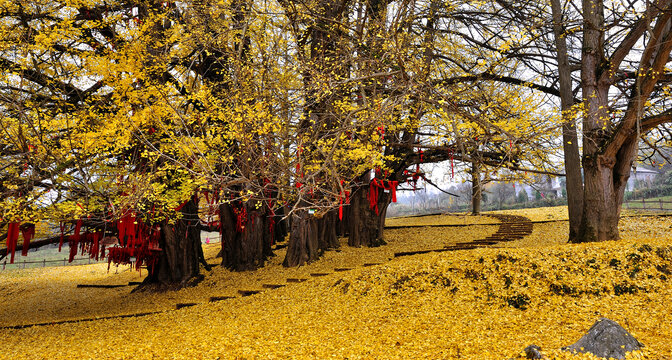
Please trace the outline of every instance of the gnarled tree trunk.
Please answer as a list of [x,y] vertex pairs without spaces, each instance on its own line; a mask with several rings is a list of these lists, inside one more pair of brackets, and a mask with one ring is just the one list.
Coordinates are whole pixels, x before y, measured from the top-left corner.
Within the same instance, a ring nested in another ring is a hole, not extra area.
[[306,211],[300,211],[292,217],[289,242],[285,259],[282,265],[289,267],[300,266],[317,260],[323,253],[325,249],[336,248],[339,246],[337,234],[338,216],[335,211],[330,211],[321,218],[317,218]]
[[223,203],[220,207],[220,220],[222,228],[222,266],[235,271],[240,271],[253,270],[263,266],[268,257],[273,256],[271,247],[273,239],[271,232],[268,216],[263,212],[254,210],[250,206],[246,206],[246,210],[242,216],[244,217],[242,229],[237,226],[238,218],[234,211],[233,205]]
[[201,240],[198,215],[198,200],[196,196],[185,204],[181,211],[183,216],[174,224],[165,223],[161,224],[161,237],[159,243],[162,250],[157,265],[153,268],[148,269],[150,273],[144,281],[143,285],[156,284],[168,286],[182,287],[189,284],[192,279],[200,279],[199,259],[202,255]]
[[369,185],[356,188],[352,194],[349,209],[349,235],[348,246],[359,247],[364,246],[373,247],[387,244],[384,240],[383,232],[386,213],[387,208],[391,200],[391,193],[380,191],[377,204],[378,212],[370,207],[369,196]]

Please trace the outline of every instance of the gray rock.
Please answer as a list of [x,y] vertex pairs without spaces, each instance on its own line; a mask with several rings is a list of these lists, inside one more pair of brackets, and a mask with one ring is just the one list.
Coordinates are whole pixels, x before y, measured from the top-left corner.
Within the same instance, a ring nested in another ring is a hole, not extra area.
[[532,344],[525,348],[524,351],[525,354],[527,359],[548,359],[541,353],[541,349],[539,346]]
[[625,359],[626,352],[638,350],[644,346],[623,328],[614,321],[604,318],[600,318],[589,330],[585,335],[574,344],[563,348],[562,350],[581,353],[591,353],[599,357],[606,358]]

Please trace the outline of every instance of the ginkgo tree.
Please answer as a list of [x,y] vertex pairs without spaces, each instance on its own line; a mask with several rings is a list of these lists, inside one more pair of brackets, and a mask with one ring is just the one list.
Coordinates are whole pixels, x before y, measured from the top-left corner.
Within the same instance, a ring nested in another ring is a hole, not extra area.
[[[361,171],[358,161],[376,153],[367,150],[367,138],[345,137],[340,122],[310,138],[301,122],[310,121],[309,117],[294,117],[298,108],[290,101],[298,77],[287,55],[293,53],[280,29],[288,25],[270,16],[277,9],[242,3],[102,3],[78,4],[47,2],[24,8],[20,2],[4,2],[3,7],[4,33],[3,64],[4,116],[7,131],[4,162],[15,171],[4,174],[5,216],[11,222],[18,203],[29,204],[17,217],[24,221],[65,220],[108,233],[111,223],[132,221],[135,231],[146,223],[152,233],[157,225],[161,235],[156,249],[162,249],[148,282],[181,283],[198,276],[199,231],[198,196],[205,191],[211,200],[208,208],[219,208],[219,227],[223,233],[223,265],[240,271],[262,265],[269,252],[279,217],[273,213],[284,208],[328,208],[344,197],[342,184],[351,182],[346,175]],[[320,151],[329,146],[339,150],[339,161],[321,155],[307,159],[305,148],[314,145],[302,141],[316,142]],[[319,78],[309,91],[318,89]],[[340,109],[347,109],[346,104],[334,104]]]
[[[475,46],[497,50],[503,57],[520,59],[520,73],[513,77],[503,77],[485,73],[476,73],[471,75],[501,82],[524,85],[557,97],[564,121],[563,141],[570,213],[570,241],[579,242],[619,239],[618,224],[626,184],[636,160],[641,137],[670,122],[667,108],[654,105],[663,103],[667,97],[668,76],[670,3],[666,1],[647,1],[636,3],[621,3],[598,1],[553,1],[549,3],[533,2],[500,2],[481,7],[481,11],[473,18],[465,18],[465,30],[460,33],[464,39]],[[580,126],[576,124],[577,117],[582,119]],[[512,30],[518,36],[507,36]]]
[[[386,209],[400,183],[417,181],[424,176],[420,163],[449,160],[471,163],[488,174],[501,167],[533,170],[549,160],[549,132],[554,127],[531,92],[517,92],[511,86],[498,87],[471,75],[476,66],[500,79],[516,73],[517,61],[498,56],[497,50],[474,48],[460,36],[450,35],[469,4],[331,1],[229,2],[89,2],[51,1],[24,3],[6,0],[1,3],[2,37],[0,52],[3,136],[3,223],[50,221],[72,225],[72,240],[93,252],[102,236],[118,236],[122,246],[108,253],[114,262],[148,264],[151,274],[146,281],[182,285],[199,276],[200,229],[215,229],[222,232],[222,265],[235,270],[255,269],[272,255],[271,244],[285,236],[287,217],[292,221],[286,265],[293,266],[314,260],[326,248],[338,246],[337,235],[348,233],[350,246],[374,246],[384,243],[382,232]],[[198,204],[204,205],[214,221],[203,225]],[[479,56],[498,57],[490,67]]]

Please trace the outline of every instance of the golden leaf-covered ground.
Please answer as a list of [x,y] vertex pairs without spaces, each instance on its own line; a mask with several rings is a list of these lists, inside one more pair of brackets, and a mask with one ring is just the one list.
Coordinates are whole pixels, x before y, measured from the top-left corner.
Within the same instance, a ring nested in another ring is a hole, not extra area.
[[416,226],[439,225],[462,225],[485,224],[491,224],[498,223],[499,220],[486,216],[472,216],[465,213],[460,213],[458,214],[446,214],[430,216],[418,216],[398,217],[386,219],[386,226]]
[[[385,232],[388,245],[372,249],[342,248],[340,252],[329,251],[319,262],[295,269],[282,269],[282,252],[265,267],[254,272],[234,273],[218,268],[207,274],[200,286],[162,294],[130,293],[131,287],[108,289],[75,288],[78,283],[117,284],[140,280],[139,273],[120,269],[118,273],[101,265],[6,271],[0,274],[0,318],[3,326],[162,310],[159,314],[133,318],[120,318],[0,331],[0,358],[15,359],[93,358],[128,359],[171,358],[183,359],[246,358],[313,358],[388,359],[433,358],[500,359],[514,357],[528,345],[539,344],[553,359],[576,358],[555,350],[574,342],[601,316],[617,321],[646,345],[646,353],[636,355],[652,359],[672,358],[672,318],[667,307],[672,296],[672,248],[667,231],[672,223],[668,218],[624,218],[621,223],[623,241],[582,245],[565,245],[566,222],[535,224],[533,233],[525,239],[496,245],[512,248],[481,249],[427,254],[394,258],[394,252],[438,248],[458,242],[479,239],[497,231],[497,226],[398,229]],[[288,284],[283,288],[264,291],[257,295],[209,303],[209,296],[237,295],[237,289],[262,289],[264,284]],[[195,307],[173,310],[178,302],[197,302]],[[217,243],[206,247],[210,258],[217,252]],[[287,283],[286,278],[307,278],[304,283]],[[330,273],[322,277],[311,277],[310,273]],[[354,268],[343,272],[335,272],[334,268]]]

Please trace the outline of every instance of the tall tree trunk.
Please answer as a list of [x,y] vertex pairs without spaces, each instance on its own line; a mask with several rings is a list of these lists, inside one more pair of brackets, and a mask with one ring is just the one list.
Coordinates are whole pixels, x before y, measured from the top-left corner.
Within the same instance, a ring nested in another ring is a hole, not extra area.
[[565,165],[567,195],[569,218],[569,242],[574,241],[579,232],[583,208],[583,183],[581,175],[581,162],[579,152],[575,116],[571,111],[574,104],[574,98],[572,87],[571,70],[567,51],[567,47],[562,18],[562,8],[559,0],[551,0],[551,4],[553,16],[553,26],[556,48],[556,57],[558,62],[559,82],[562,115],[563,119],[562,133],[563,139],[563,150]]
[[384,240],[383,231],[387,208],[390,204],[391,198],[391,194],[381,191],[379,192],[378,201],[378,212],[370,207],[369,196],[369,185],[358,188],[354,190],[351,196],[349,216],[349,235],[348,246],[359,247],[364,246],[373,247],[387,244]]
[[[623,41],[612,57],[607,60],[604,49],[605,40],[604,1],[584,0],[582,4],[583,18],[583,33],[581,79],[583,102],[583,162],[585,184],[584,191],[583,217],[576,242],[596,241],[618,239],[618,222],[625,189],[632,165],[636,156],[641,127],[651,129],[659,124],[655,117],[648,120],[642,118],[645,105],[661,78],[658,74],[663,73],[672,51],[672,16],[670,4],[666,2],[647,8],[647,13]],[[609,121],[609,103],[610,87],[619,79],[615,77],[623,60],[635,49],[639,52],[639,39],[646,33],[651,35],[644,38],[644,47],[629,95],[627,108],[621,120],[615,124]]]
[[[608,97],[609,85],[599,81],[604,63],[604,20],[602,3],[584,0],[583,5],[584,26],[581,77],[584,107],[583,124],[583,154],[584,184],[583,214],[578,236],[573,242],[601,241],[619,238],[618,223],[623,195],[633,157],[634,143],[620,155],[626,155],[618,165],[614,157],[604,156],[602,146],[608,142],[608,136],[604,128],[604,119],[608,119]],[[624,165],[627,169],[626,174],[616,175],[614,170],[621,169]]]
[[306,211],[299,211],[298,214],[294,214],[291,221],[289,241],[286,256],[283,262],[283,266],[288,267],[300,266],[318,259],[321,254],[318,248],[318,235],[316,219]]
[[472,178],[472,215],[478,215],[481,213],[482,191],[482,185],[480,177],[480,168],[477,162],[472,162],[471,176]]
[[263,266],[266,260],[273,255],[271,247],[273,239],[270,229],[270,223],[267,215],[263,212],[255,210],[253,206],[241,205],[245,207],[245,212],[240,216],[243,224],[242,228],[238,225],[239,219],[234,210],[235,205],[227,204],[220,205],[220,220],[222,228],[222,266],[235,271],[240,271],[253,270]]
[[182,217],[173,225],[167,223],[161,224],[161,236],[159,244],[162,250],[157,265],[152,269],[148,269],[150,273],[144,281],[143,285],[152,284],[181,287],[189,284],[190,280],[200,278],[199,265],[199,256],[202,256],[201,240],[198,215],[198,198],[194,197],[181,209]]

